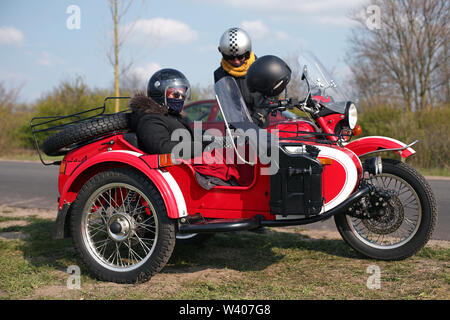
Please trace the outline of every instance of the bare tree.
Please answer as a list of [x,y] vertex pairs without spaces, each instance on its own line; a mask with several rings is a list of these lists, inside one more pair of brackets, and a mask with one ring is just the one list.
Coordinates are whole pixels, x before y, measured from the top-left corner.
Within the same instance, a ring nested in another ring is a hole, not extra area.
[[380,10],[381,25],[379,29],[368,29],[367,18],[355,13],[353,17],[360,24],[354,28],[350,39],[349,64],[354,76],[355,82],[362,99],[369,103],[376,103],[381,101],[389,101],[396,104],[403,103],[406,110],[418,110],[438,103],[437,99],[448,99],[448,94],[441,95],[435,94],[441,90],[448,90],[449,76],[448,65],[449,57],[448,44],[450,37],[450,2],[446,0],[373,0],[363,8],[364,12],[369,5],[376,5]]
[[[126,28],[121,27],[123,18],[127,13],[133,3],[133,0],[108,0],[110,9],[111,17],[113,21],[113,25],[112,46],[105,52],[110,63],[114,68],[114,92],[115,96],[120,96],[120,77],[128,72],[131,68],[134,62],[133,57],[128,57],[128,61],[124,64],[124,60],[120,58],[122,51],[126,41],[129,37],[134,25],[138,19],[136,19]],[[115,111],[119,112],[119,100],[115,100]],[[143,1],[141,9],[143,8],[144,3]]]

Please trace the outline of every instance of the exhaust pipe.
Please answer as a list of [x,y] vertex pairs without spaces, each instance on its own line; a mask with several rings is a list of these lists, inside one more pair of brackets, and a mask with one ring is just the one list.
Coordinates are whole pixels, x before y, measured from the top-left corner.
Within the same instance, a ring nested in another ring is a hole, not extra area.
[[289,220],[265,220],[261,221],[261,226],[274,227],[289,226],[309,224],[312,223],[328,219],[334,215],[340,213],[345,212],[354,202],[359,200],[365,196],[370,192],[369,186],[364,186],[352,195],[342,203],[336,207],[328,211],[323,214],[317,215],[310,218],[295,219]]
[[339,205],[323,214],[314,216],[310,218],[295,219],[289,220],[263,220],[262,216],[258,215],[252,218],[242,219],[216,219],[199,221],[191,224],[187,223],[179,225],[179,233],[206,233],[219,232],[242,231],[255,229],[261,226],[274,227],[278,227],[300,225],[308,224],[328,219],[334,215],[340,213],[345,212],[354,202],[359,200],[370,192],[369,186],[364,186]]

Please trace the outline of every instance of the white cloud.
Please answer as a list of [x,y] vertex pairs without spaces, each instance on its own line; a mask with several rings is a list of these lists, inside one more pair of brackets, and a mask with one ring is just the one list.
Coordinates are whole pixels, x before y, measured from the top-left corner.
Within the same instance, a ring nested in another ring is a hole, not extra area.
[[252,39],[266,39],[285,40],[289,38],[288,34],[286,32],[278,30],[272,30],[261,21],[257,20],[255,21],[244,21],[241,23],[241,27],[248,32]]
[[261,39],[267,36],[269,32],[268,28],[262,21],[258,20],[259,21],[243,21],[240,26],[250,34],[252,38],[259,39]]
[[318,16],[317,18],[316,16],[316,21],[320,22],[322,24],[337,26],[351,26],[357,23],[353,20],[345,16],[335,16],[337,17],[329,16]]
[[366,0],[322,0],[318,1],[304,0],[276,0],[278,1],[270,0],[248,0],[244,1],[240,0],[212,0],[214,2],[221,4],[229,5],[233,7],[240,8],[246,7],[254,10],[265,11],[275,14],[282,13],[301,13],[303,14],[308,13],[319,14],[325,11],[334,12],[337,10],[347,10],[367,2]]
[[135,77],[144,82],[148,81],[149,79],[154,73],[163,68],[158,63],[152,62],[140,67],[136,67],[134,68],[130,71],[131,75]]
[[157,17],[153,19],[138,19],[135,23],[124,26],[122,32],[129,34],[137,41],[145,41],[149,43],[156,41],[157,42],[152,44],[161,45],[187,43],[192,42],[198,38],[197,32],[184,23],[176,20]]
[[24,38],[23,33],[19,30],[13,27],[0,27],[0,45],[3,44],[12,44],[19,45],[23,43]]
[[368,2],[365,0],[322,0],[318,1],[304,0],[276,0],[248,0],[244,1],[240,0],[208,0],[208,3],[212,1],[219,5],[224,5],[229,7],[262,12],[269,18],[279,20],[292,19],[293,17],[300,22],[305,22],[310,23],[312,21],[320,25],[325,25],[329,24],[335,27],[340,26],[349,26],[353,21],[347,17],[350,10],[360,7]]
[[60,58],[51,54],[50,53],[46,51],[42,51],[41,57],[37,60],[37,63],[42,66],[48,67],[52,67],[56,65],[64,64],[64,61]]

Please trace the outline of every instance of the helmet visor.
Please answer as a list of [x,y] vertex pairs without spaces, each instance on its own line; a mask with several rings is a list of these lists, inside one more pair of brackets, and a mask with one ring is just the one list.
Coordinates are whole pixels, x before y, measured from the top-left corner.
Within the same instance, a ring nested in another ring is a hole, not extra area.
[[166,90],[166,98],[176,99],[185,100],[187,96],[187,93],[188,89],[184,86],[179,86],[175,87],[168,87]]

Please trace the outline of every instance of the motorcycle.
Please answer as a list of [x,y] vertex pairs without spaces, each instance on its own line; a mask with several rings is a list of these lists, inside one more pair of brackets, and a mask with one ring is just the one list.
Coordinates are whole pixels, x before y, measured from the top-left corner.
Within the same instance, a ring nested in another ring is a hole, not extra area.
[[[431,187],[419,172],[404,162],[375,155],[391,150],[406,158],[416,153],[410,146],[389,137],[365,137],[351,141],[358,132],[356,104],[348,100],[317,59],[313,58],[304,68],[302,78],[307,87],[306,98],[274,100],[267,106],[273,113],[290,109],[299,109],[310,118],[276,123],[262,132],[253,122],[234,79],[227,76],[215,84],[216,98],[225,123],[225,137],[214,132],[209,138],[231,152],[240,173],[248,178],[245,185],[218,185],[208,190],[202,187],[196,178],[195,165],[170,154],[150,155],[141,151],[135,133],[129,131],[128,112],[105,115],[105,104],[101,107],[66,116],[32,118],[31,125],[37,150],[44,165],[59,164],[58,187],[59,191],[58,210],[54,231],[54,239],[71,237],[79,257],[93,274],[101,280],[125,283],[147,280],[162,269],[169,259],[176,243],[203,241],[213,233],[256,229],[260,227],[280,227],[310,224],[333,217],[340,235],[354,250],[370,258],[385,260],[405,259],[419,251],[431,237],[437,218],[437,206]],[[41,149],[48,155],[64,155],[62,160],[46,164],[41,155]],[[37,142],[37,133],[56,131],[41,144]]]

